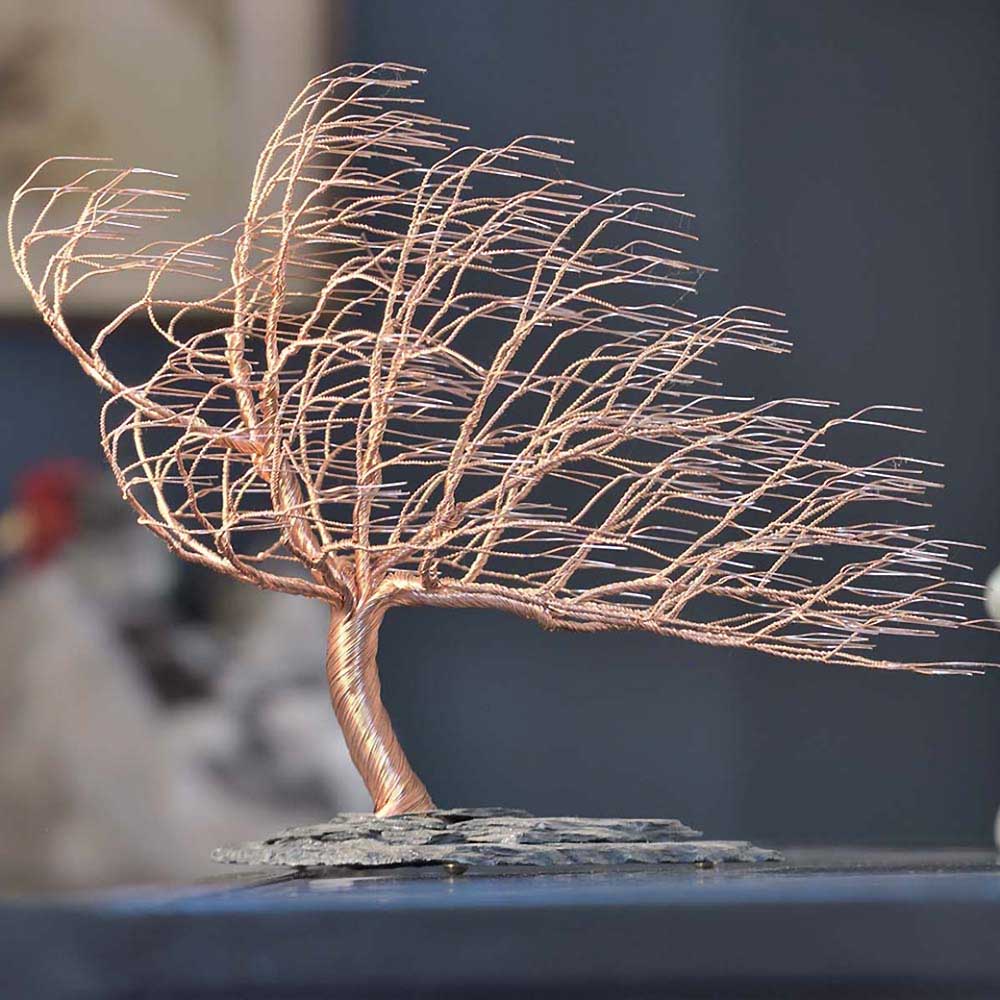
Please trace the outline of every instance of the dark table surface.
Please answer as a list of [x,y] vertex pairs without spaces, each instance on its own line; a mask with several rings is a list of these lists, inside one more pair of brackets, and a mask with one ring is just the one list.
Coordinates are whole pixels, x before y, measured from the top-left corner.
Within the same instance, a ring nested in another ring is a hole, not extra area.
[[783,863],[697,868],[681,865],[553,874],[485,870],[450,876],[435,868],[293,878],[274,872],[222,876],[217,880],[181,887],[143,887],[48,899],[5,898],[0,905],[0,998],[230,998],[234,1000],[378,997],[690,997],[727,996],[1000,997],[1000,861],[986,850],[789,850]]

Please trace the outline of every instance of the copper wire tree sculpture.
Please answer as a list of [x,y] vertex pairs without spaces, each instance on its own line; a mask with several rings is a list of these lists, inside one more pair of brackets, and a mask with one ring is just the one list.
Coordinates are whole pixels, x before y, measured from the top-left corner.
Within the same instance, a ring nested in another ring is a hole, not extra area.
[[[103,445],[121,489],[144,523],[182,557],[259,587],[319,599],[331,607],[327,671],[335,712],[380,816],[429,810],[433,802],[404,755],[380,698],[376,650],[382,616],[394,605],[501,609],[553,628],[583,631],[635,629],[798,659],[892,669],[961,670],[971,664],[897,662],[877,657],[872,642],[881,635],[926,636],[965,623],[961,585],[948,581],[949,547],[926,536],[929,525],[875,518],[873,505],[924,506],[926,462],[895,456],[855,468],[826,453],[824,439],[840,425],[877,423],[876,408],[814,424],[809,413],[829,404],[795,398],[761,403],[722,394],[708,367],[721,347],[780,353],[788,348],[767,312],[745,308],[700,319],[677,304],[704,272],[677,251],[688,217],[665,195],[630,189],[607,191],[563,178],[558,139],[525,136],[494,150],[458,143],[459,129],[423,113],[409,95],[416,71],[404,66],[350,64],[309,82],[268,141],[255,168],[245,220],[228,231],[188,243],[137,243],[135,229],[176,210],[180,193],[160,187],[155,172],[59,157],[42,164],[16,193],[8,232],[16,268],[56,338],[110,397],[102,412]],[[138,298],[91,337],[73,333],[65,319],[75,292],[88,281],[140,271]],[[116,374],[108,359],[115,336],[143,321],[163,343],[162,364],[134,385]],[[170,287],[177,278],[205,284],[197,301],[182,301]],[[47,178],[69,167],[73,174],[57,185]]]

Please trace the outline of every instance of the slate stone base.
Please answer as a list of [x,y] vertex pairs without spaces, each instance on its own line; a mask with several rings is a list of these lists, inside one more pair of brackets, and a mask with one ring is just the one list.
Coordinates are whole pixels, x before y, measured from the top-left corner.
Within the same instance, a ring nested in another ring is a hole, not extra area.
[[345,867],[364,868],[452,863],[465,866],[591,866],[633,864],[752,862],[781,860],[777,851],[756,847],[745,841],[702,841],[698,832],[673,819],[610,819],[563,817],[536,817],[519,810],[493,808],[438,810],[383,819],[370,814],[341,813],[326,823],[289,829],[265,840],[217,848],[212,855],[215,861],[242,865],[305,868]]

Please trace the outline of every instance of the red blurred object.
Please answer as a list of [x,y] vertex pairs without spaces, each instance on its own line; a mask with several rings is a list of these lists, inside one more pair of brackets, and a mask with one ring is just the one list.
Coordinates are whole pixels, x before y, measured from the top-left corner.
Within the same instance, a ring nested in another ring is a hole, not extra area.
[[38,567],[59,552],[63,546],[77,535],[80,527],[80,494],[87,477],[86,464],[74,459],[52,459],[35,465],[21,473],[14,484],[14,504],[28,519],[28,528],[21,553],[27,564]]

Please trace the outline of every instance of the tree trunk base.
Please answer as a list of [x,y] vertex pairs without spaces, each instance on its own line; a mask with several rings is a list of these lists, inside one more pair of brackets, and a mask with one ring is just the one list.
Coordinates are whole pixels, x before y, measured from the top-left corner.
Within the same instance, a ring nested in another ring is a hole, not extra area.
[[571,866],[686,863],[712,865],[724,862],[750,863],[781,860],[779,852],[740,841],[704,841],[698,832],[673,819],[605,819],[569,817],[535,817],[519,810],[475,808],[442,810],[384,818],[372,814],[342,813],[327,823],[290,829],[266,840],[219,848],[212,853],[215,860],[226,863],[297,868],[376,868],[413,865],[522,866],[562,869]]

